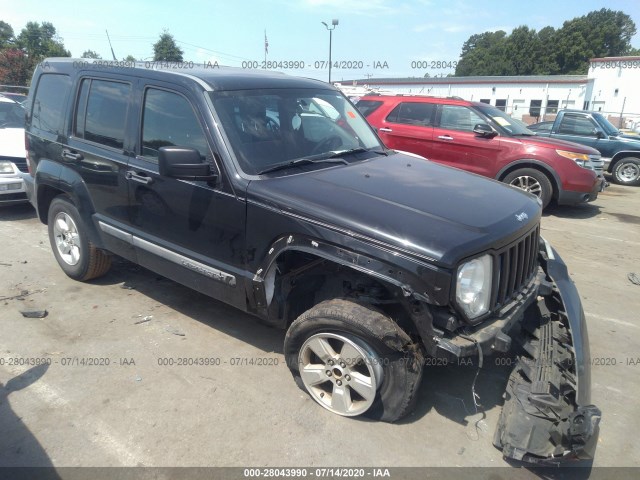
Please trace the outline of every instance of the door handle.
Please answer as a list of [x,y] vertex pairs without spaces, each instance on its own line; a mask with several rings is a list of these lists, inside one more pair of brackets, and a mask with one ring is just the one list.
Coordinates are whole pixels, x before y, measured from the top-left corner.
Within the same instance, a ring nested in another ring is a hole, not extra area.
[[69,160],[76,161],[80,161],[84,158],[82,154],[70,151],[69,149],[63,149],[62,152],[62,157]]
[[448,135],[442,135],[437,137],[438,139],[450,141],[454,138]]
[[127,171],[125,175],[126,179],[147,185],[152,183],[153,179],[152,178],[145,175],[140,175],[133,171]]
[[380,130],[378,131],[383,132],[392,132],[392,129],[384,127],[382,127],[378,129]]

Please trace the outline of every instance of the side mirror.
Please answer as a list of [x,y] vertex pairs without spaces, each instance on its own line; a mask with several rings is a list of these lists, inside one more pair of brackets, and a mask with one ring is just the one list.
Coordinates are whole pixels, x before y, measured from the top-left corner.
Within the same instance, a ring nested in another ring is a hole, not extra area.
[[605,138],[605,134],[600,130],[596,129],[594,129],[594,133],[593,134],[599,139]]
[[479,123],[474,126],[473,131],[473,132],[482,137],[488,138],[492,138],[498,134],[487,124],[483,123]]
[[159,172],[161,176],[166,176],[179,179],[190,180],[212,181],[217,178],[217,174],[211,171],[211,165],[208,163],[203,163],[200,154],[197,149],[174,146],[169,146],[167,147],[160,147],[158,160],[159,166]]

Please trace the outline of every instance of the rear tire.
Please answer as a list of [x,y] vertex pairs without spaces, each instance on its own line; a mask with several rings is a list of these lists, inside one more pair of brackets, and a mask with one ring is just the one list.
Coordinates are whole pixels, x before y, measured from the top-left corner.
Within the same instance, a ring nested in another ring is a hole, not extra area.
[[535,195],[541,199],[543,209],[547,207],[551,200],[553,195],[553,188],[549,179],[545,174],[538,170],[530,168],[524,168],[513,171],[504,178],[503,182],[524,190]]
[[86,232],[85,226],[75,205],[65,196],[58,196],[51,203],[48,213],[48,230],[50,243],[56,259],[63,271],[70,277],[76,280],[85,281],[102,276],[111,268],[111,257],[91,243]]
[[415,403],[421,378],[424,359],[407,334],[392,320],[384,314],[367,306],[342,299],[335,299],[320,303],[303,314],[292,323],[285,337],[284,350],[287,363],[299,387],[307,392],[315,401],[328,410],[343,416],[353,416],[365,414],[369,417],[388,422],[396,421],[411,412]]
[[640,184],[640,160],[632,157],[627,157],[616,162],[612,172],[615,182],[622,185],[636,186]]

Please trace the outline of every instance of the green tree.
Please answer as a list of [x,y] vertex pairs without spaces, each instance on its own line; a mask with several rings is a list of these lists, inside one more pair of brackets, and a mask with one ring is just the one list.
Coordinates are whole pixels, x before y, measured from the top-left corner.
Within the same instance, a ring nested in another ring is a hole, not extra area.
[[81,58],[96,59],[102,59],[102,57],[96,52],[92,50],[87,50],[82,54]]
[[507,63],[505,54],[506,40],[506,32],[500,30],[496,32],[487,32],[473,35],[463,44],[461,58],[456,67],[456,76],[481,75],[504,75],[507,68]]
[[7,23],[3,21],[0,21],[0,50],[3,50],[12,46],[14,39],[14,32],[12,27]]
[[16,39],[16,44],[29,58],[34,64],[46,57],[71,57],[70,52],[65,49],[62,39],[58,36],[55,28],[50,22],[43,22],[41,25],[36,22],[28,22]]
[[482,33],[473,35],[463,44],[460,60],[455,73],[460,76],[477,75],[586,74],[590,58],[625,55],[635,51],[629,43],[636,32],[636,27],[631,17],[623,12],[604,8],[565,22],[561,28],[556,30],[552,27],[545,27],[538,32],[526,26],[521,26],[515,29],[508,36],[504,31]]
[[127,62],[135,62],[137,61],[135,57],[131,55],[127,55],[123,60]]
[[154,53],[154,61],[175,61],[179,62],[183,61],[183,51],[177,45],[174,37],[165,30],[160,36],[159,40],[153,45]]

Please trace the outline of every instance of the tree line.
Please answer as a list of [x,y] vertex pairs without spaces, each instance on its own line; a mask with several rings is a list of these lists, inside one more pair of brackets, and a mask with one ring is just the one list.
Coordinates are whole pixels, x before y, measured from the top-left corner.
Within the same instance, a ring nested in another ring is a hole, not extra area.
[[[71,57],[71,52],[65,48],[63,40],[58,34],[53,24],[49,22],[28,22],[17,36],[10,24],[0,20],[0,85],[28,86],[36,65],[46,57]],[[154,61],[183,61],[183,51],[178,46],[173,36],[165,30],[161,33],[157,42],[153,44]],[[102,59],[102,57],[96,52],[92,50],[85,50],[80,58]],[[131,55],[128,55],[121,60],[128,61],[140,60]]]
[[548,26],[537,31],[526,26],[519,26],[509,34],[502,30],[471,35],[462,47],[461,56],[455,71],[455,76],[486,75],[491,76],[526,75],[587,74],[589,66],[589,59],[630,55],[640,55],[640,49],[631,47],[631,40],[636,32],[636,26],[631,17],[623,12],[604,8],[564,22],[563,26],[558,29]]

